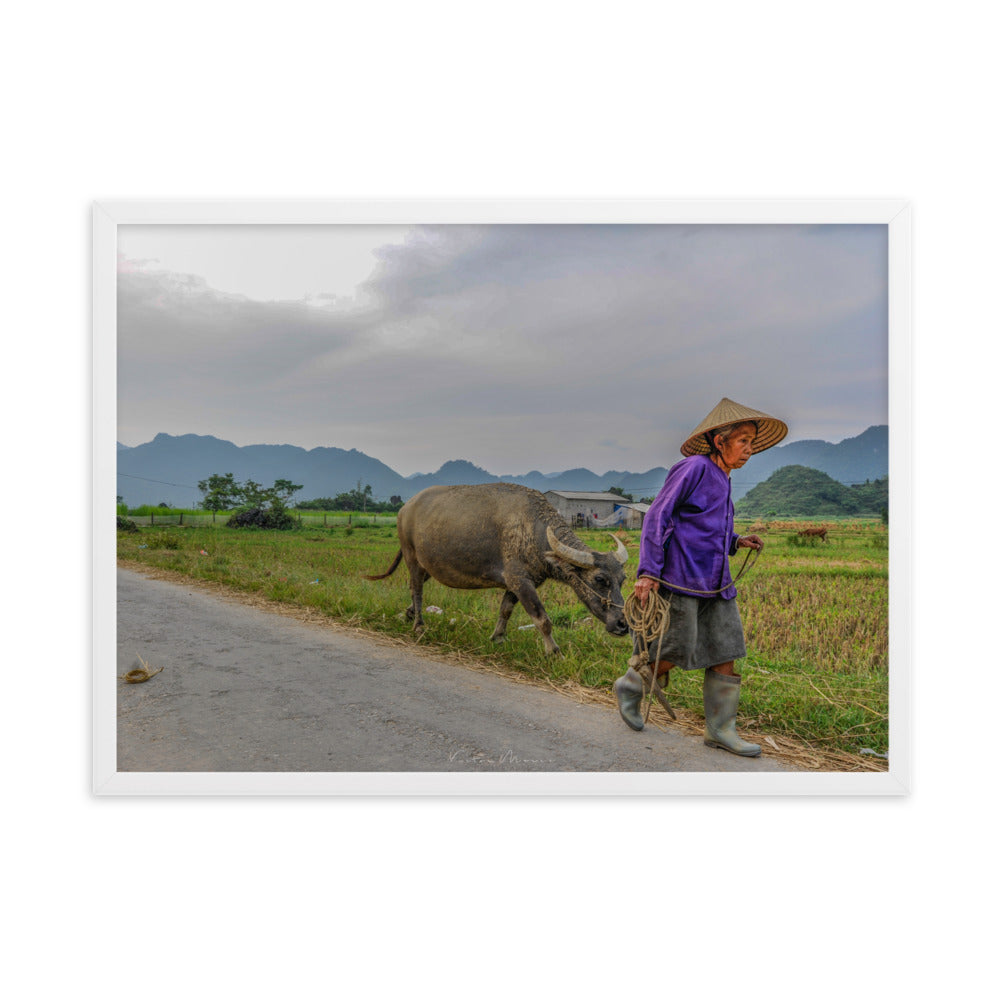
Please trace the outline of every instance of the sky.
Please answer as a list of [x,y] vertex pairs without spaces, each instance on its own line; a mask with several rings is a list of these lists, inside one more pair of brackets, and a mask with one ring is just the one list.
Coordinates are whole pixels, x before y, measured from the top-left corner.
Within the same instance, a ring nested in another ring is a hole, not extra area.
[[134,447],[161,433],[214,435],[239,445],[271,444],[358,449],[405,475],[435,471],[447,460],[466,459],[498,476],[579,468],[638,472],[677,461],[681,443],[724,396],[783,419],[790,427],[786,442],[813,438],[836,442],[888,421],[887,227],[883,225],[501,225],[415,226],[118,226],[118,441]]

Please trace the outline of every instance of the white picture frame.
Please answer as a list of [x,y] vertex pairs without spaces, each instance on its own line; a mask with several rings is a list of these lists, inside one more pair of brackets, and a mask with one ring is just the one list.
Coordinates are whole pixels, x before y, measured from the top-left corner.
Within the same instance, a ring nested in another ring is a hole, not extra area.
[[[380,201],[236,201],[230,202],[102,201],[93,205],[93,489],[94,513],[93,536],[93,791],[99,795],[367,795],[488,796],[834,795],[871,796],[908,794],[911,783],[911,480],[911,247],[912,205],[901,199],[844,200],[832,200]],[[117,686],[115,612],[115,542],[107,501],[115,495],[116,443],[116,307],[117,234],[119,225],[184,224],[399,224],[468,223],[885,224],[888,229],[890,503],[891,507],[889,649],[890,752],[887,772],[758,773],[732,772],[663,773],[435,772],[295,772],[120,772],[116,765]]]

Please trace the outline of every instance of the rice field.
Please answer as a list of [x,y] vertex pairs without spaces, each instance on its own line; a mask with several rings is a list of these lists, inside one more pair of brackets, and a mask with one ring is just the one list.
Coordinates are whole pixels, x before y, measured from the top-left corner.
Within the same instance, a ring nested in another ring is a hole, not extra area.
[[[360,577],[386,570],[398,547],[394,526],[387,517],[383,523],[360,520],[305,525],[292,531],[237,530],[209,524],[141,524],[135,533],[118,532],[118,558],[123,564],[208,581],[264,600],[311,610],[343,624],[373,631],[499,670],[518,672],[539,682],[573,688],[585,696],[608,700],[612,681],[625,670],[631,651],[630,639],[610,636],[567,587],[550,581],[540,589],[562,654],[547,658],[531,622],[518,605],[511,619],[505,644],[491,643],[502,591],[456,591],[429,581],[424,590],[425,629],[416,634],[402,613],[409,603],[408,578],[403,564],[389,579],[373,583]],[[765,539],[765,550],[737,587],[749,654],[736,665],[744,679],[738,724],[742,734],[757,741],[771,737],[766,751],[798,747],[813,766],[835,770],[884,768],[888,743],[888,531],[879,521],[828,522],[828,541],[798,537],[804,521],[737,524],[743,534],[753,528]],[[702,720],[700,672],[673,672],[669,696],[680,718],[696,729]],[[631,551],[624,592],[627,597],[635,578],[638,532],[619,532]],[[607,531],[579,531],[580,539],[598,549],[615,547]],[[732,561],[735,574],[748,550],[741,550]]]

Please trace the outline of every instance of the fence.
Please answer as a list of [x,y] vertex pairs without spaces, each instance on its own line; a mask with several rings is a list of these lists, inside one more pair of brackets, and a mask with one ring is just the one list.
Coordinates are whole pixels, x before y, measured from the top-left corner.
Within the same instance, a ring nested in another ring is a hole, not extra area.
[[[344,527],[362,525],[375,525],[396,526],[396,514],[316,513],[289,511],[300,527]],[[203,527],[224,526],[232,514],[231,510],[222,512],[153,514],[127,514],[121,515],[141,526],[178,526]],[[576,520],[571,516],[563,519],[573,527],[594,529],[620,527],[638,529],[642,523],[622,523],[617,516],[601,521]]]
[[[316,513],[289,511],[301,527],[320,527],[353,526],[361,524],[396,526],[396,514],[381,514],[371,515],[354,513],[350,514]],[[233,513],[224,511],[217,513],[191,513],[122,515],[139,525],[150,526],[162,525],[207,526],[224,526]]]

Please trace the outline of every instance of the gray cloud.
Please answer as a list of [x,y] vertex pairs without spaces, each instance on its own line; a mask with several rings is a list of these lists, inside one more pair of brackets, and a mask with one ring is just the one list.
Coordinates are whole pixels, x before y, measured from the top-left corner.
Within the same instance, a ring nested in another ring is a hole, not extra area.
[[354,301],[262,302],[217,292],[196,277],[144,271],[119,276],[120,419],[123,439],[134,444],[160,431],[212,433],[243,444],[259,441],[358,447],[405,473],[435,468],[448,458],[465,457],[498,473],[574,467],[641,469],[674,461],[680,440],[724,394],[787,419],[792,439],[817,436],[836,441],[887,419],[887,250],[885,226],[419,226],[401,243],[381,248],[372,274]]

